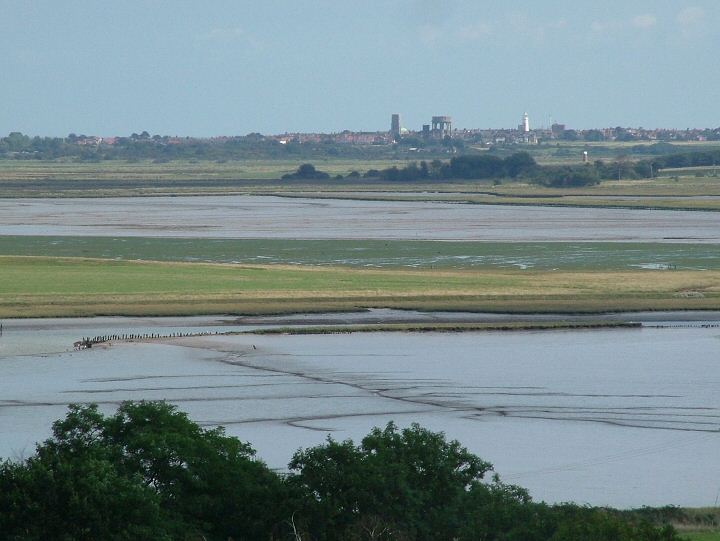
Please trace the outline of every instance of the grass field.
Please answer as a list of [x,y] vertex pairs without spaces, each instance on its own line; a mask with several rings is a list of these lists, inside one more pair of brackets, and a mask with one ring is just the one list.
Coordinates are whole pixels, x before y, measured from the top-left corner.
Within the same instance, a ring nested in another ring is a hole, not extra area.
[[284,196],[340,197],[358,199],[443,201],[447,202],[487,204],[574,206],[578,207],[649,208],[687,210],[720,210],[720,177],[707,173],[697,177],[691,170],[684,170],[678,175],[672,174],[652,179],[605,181],[595,186],[571,188],[554,188],[520,182],[509,182],[497,185],[470,181],[463,183],[454,182],[430,184],[404,183],[369,185],[357,188],[346,185],[306,188],[299,186],[266,192]]
[[0,317],[48,317],[52,316],[246,314],[334,311],[373,307],[437,310],[588,313],[607,311],[675,309],[720,309],[720,271],[593,271],[439,270],[373,270],[324,267],[256,266],[220,264],[111,261],[73,258],[21,257],[0,257]]
[[[428,200],[496,204],[546,205],[720,210],[720,179],[714,169],[703,168],[662,172],[658,179],[606,181],[597,186],[578,188],[551,188],[519,182],[512,182],[495,185],[489,181],[390,182],[364,179],[351,179],[319,181],[277,181],[280,176],[297,168],[301,160],[250,160],[224,163],[179,161],[166,163],[139,162],[131,163],[118,161],[94,163],[84,163],[0,160],[0,197],[98,197],[154,195],[229,194],[268,194],[273,195],[375,199]],[[409,159],[360,160],[327,159],[314,161],[316,166],[332,175],[406,165]]]
[[472,269],[593,270],[671,269],[676,270],[720,270],[720,247],[711,244],[663,243],[569,242],[461,242],[382,240],[300,240],[278,239],[202,239],[180,238],[31,236],[0,236],[0,255],[81,257],[111,259],[262,264],[326,265],[375,268],[405,267],[431,269]]
[[222,162],[181,160],[159,163],[148,161],[129,162],[117,160],[97,162],[45,161],[19,160],[0,160],[0,182],[11,180],[83,180],[87,181],[104,180],[129,180],[246,179],[252,180],[277,179],[284,174],[294,172],[301,163],[312,161],[316,167],[333,175],[340,174],[344,176],[354,170],[363,171],[370,169],[381,169],[393,166],[403,167],[409,163],[411,159],[372,159],[362,160],[333,158],[329,159],[316,158],[310,159],[295,158],[293,159],[255,159]]

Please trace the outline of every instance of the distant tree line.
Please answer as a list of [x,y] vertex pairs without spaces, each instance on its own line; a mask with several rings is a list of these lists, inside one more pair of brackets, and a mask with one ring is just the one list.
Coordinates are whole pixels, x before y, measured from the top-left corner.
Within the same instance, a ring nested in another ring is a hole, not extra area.
[[[391,181],[493,180],[499,182],[503,180],[519,180],[554,187],[569,187],[593,185],[603,180],[653,178],[661,169],[683,167],[712,166],[720,164],[720,150],[662,155],[649,159],[632,161],[621,157],[613,161],[597,160],[591,163],[571,165],[539,165],[528,152],[516,152],[504,158],[489,153],[457,156],[447,161],[438,160],[413,162],[404,167],[393,166],[382,170],[371,169],[362,174],[363,178]],[[331,176],[314,168],[313,164],[302,164],[295,173],[284,175],[284,179],[326,179]],[[354,170],[346,178],[357,179],[362,176]]]
[[[410,151],[407,144],[422,143],[409,138],[396,145],[361,145],[337,144],[330,141],[315,143],[297,143],[290,141],[285,144],[258,134],[218,139],[178,138],[141,133],[115,139],[112,145],[100,142],[96,138],[73,134],[65,138],[33,137],[14,132],[0,139],[0,159],[37,160],[67,159],[81,161],[125,160],[130,161],[149,160],[162,163],[177,160],[222,162],[232,160],[261,158],[266,159],[295,159],[299,161],[315,158],[339,157],[360,160],[407,156]],[[348,174],[346,178],[370,178],[391,181],[456,180],[521,180],[549,186],[586,186],[610,179],[651,178],[663,169],[670,168],[720,165],[720,150],[677,152],[679,147],[666,143],[626,148],[633,155],[641,152],[652,157],[639,160],[622,155],[613,159],[597,160],[588,164],[564,165],[539,165],[527,151],[510,153],[508,149],[494,148],[489,151],[461,154],[446,160],[436,158],[411,163],[404,167],[392,167],[381,170],[371,169],[362,174],[356,171]],[[287,179],[321,180],[331,177],[306,162],[295,172],[283,177]],[[448,139],[434,143],[439,157],[463,149],[461,142]],[[577,149],[558,148],[558,151],[577,153]],[[431,158],[433,149],[426,154]]]
[[[348,144],[336,142],[329,136],[319,141],[300,142],[291,138],[283,142],[255,133],[240,136],[211,138],[176,137],[152,135],[144,131],[123,137],[101,138],[72,133],[65,137],[31,137],[18,132],[11,132],[8,136],[0,138],[0,159],[35,160],[67,159],[81,161],[125,160],[152,160],[160,162],[176,160],[221,161],[260,158],[271,159],[340,157],[350,159],[366,159],[416,155],[421,152],[430,158],[442,157],[448,154],[480,152],[469,147],[473,141],[447,138],[442,140],[426,139],[410,136],[403,138],[395,144]],[[678,154],[681,147],[667,142],[637,145],[622,148],[622,152],[631,155],[657,155]],[[554,154],[559,157],[577,155],[577,148],[564,146],[559,142],[549,141],[535,147],[539,149],[557,146]],[[488,149],[491,154],[510,154],[517,147],[513,145],[493,145]],[[617,153],[617,148],[595,145],[592,149],[594,154],[607,156]],[[484,142],[480,139],[474,143]]]
[[556,187],[586,186],[596,184],[603,180],[651,178],[664,168],[706,166],[720,165],[720,150],[713,151],[680,153],[660,156],[644,160],[631,161],[621,157],[613,161],[598,160],[592,163],[572,165],[539,165],[528,152],[518,152],[503,158],[488,153],[479,155],[465,155],[451,158],[448,162],[440,160],[413,162],[401,169],[395,166],[381,170],[370,169],[362,176],[389,181],[457,180],[493,180],[500,181],[504,179],[519,180]]
[[[634,130],[618,126],[609,130],[606,138],[606,132],[595,129],[577,131],[570,129],[564,130],[558,134],[559,139],[566,141],[581,141],[596,142],[605,141],[606,139],[623,142],[642,141],[650,141],[651,131],[642,129]],[[671,130],[661,130],[651,135],[674,140],[685,141],[691,141],[701,137],[703,140],[714,141],[720,140],[720,128],[708,128],[683,131]]]
[[327,440],[324,444],[295,452],[286,474],[276,473],[255,457],[251,446],[225,434],[222,429],[203,430],[187,416],[164,402],[123,403],[114,415],[104,416],[95,405],[71,407],[66,417],[53,424],[53,436],[37,447],[35,454],[25,460],[0,463],[0,540],[30,540],[170,540],[246,541],[283,539],[325,541],[387,540],[414,541],[679,541],[679,537],[671,526],[655,526],[641,515],[600,508],[535,503],[523,488],[502,483],[488,464],[459,444],[416,425],[401,430],[390,422],[384,429],[375,428],[360,442]]
[[[328,158],[367,159],[392,157],[398,154],[405,155],[411,152],[407,145],[365,145],[337,143],[329,139],[316,142],[298,142],[291,139],[283,143],[259,134],[210,139],[151,135],[147,132],[135,133],[129,136],[113,138],[112,144],[94,137],[72,134],[67,137],[31,137],[18,132],[14,132],[0,139],[0,159],[35,160],[68,159],[93,162],[109,160],[121,160],[132,161],[147,160],[162,162],[177,160],[224,161],[247,159],[285,159]],[[448,146],[443,141],[433,145],[427,145],[425,152],[431,156],[447,154]]]

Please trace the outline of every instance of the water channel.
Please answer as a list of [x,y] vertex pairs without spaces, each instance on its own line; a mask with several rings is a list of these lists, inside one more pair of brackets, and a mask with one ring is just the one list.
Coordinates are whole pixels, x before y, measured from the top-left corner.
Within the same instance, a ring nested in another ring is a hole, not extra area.
[[355,314],[238,320],[234,318],[122,318],[5,320],[0,345],[0,457],[23,458],[32,453],[34,443],[48,436],[51,422],[64,415],[68,402],[96,402],[109,413],[123,400],[168,399],[204,426],[224,425],[229,433],[251,442],[268,465],[282,470],[297,447],[319,444],[329,434],[338,439],[362,437],[370,428],[393,420],[403,427],[414,421],[455,438],[492,464],[504,480],[527,487],[536,499],[619,506],[666,505],[702,506],[715,504],[720,485],[720,369],[720,334],[718,313],[639,314],[608,316],[644,322],[643,328],[569,331],[434,333],[368,333],[325,335],[217,335],[116,343],[83,351],[72,351],[72,341],[95,334],[214,332],[241,331],[268,325],[346,323],[397,320],[486,320],[499,316],[464,314],[412,314],[383,311]]

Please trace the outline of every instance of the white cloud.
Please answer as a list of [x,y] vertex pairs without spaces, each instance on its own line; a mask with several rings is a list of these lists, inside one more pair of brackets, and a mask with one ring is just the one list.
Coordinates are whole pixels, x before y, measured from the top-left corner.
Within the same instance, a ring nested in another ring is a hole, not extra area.
[[527,11],[513,11],[508,13],[501,19],[495,22],[493,27],[498,35],[506,34],[537,44],[541,44],[545,42],[547,38],[568,29],[568,23],[566,19],[562,18],[539,18]]
[[485,22],[479,22],[474,24],[464,26],[459,29],[458,36],[461,40],[468,41],[476,41],[484,38],[488,36],[492,33],[492,29],[491,25]]
[[695,6],[691,6],[684,9],[679,12],[676,18],[677,22],[681,25],[685,27],[694,25],[702,22],[705,15],[704,9]]
[[429,47],[450,43],[477,42],[496,37],[512,36],[514,40],[529,41],[533,43],[542,43],[549,37],[569,30],[568,19],[562,18],[539,20],[522,11],[512,11],[492,19],[480,19],[453,17],[443,21],[436,21],[431,23],[416,25],[415,30],[417,36],[422,43]]
[[607,34],[624,31],[635,28],[645,30],[653,28],[657,25],[657,17],[652,14],[648,13],[638,15],[629,19],[623,19],[597,20],[592,22],[590,26],[592,32],[599,34]]
[[655,15],[649,14],[642,14],[637,16],[632,19],[632,25],[637,28],[644,29],[648,29],[654,27],[657,23],[657,19]]
[[607,20],[605,21],[593,21],[591,24],[591,30],[595,33],[609,33],[618,31],[622,29],[627,26],[626,22],[618,20]]

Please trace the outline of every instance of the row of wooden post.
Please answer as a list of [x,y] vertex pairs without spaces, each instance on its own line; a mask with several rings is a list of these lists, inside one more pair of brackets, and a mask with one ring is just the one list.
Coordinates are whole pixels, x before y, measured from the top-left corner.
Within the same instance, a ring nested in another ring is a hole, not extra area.
[[91,348],[96,344],[105,343],[113,341],[126,341],[152,339],[172,338],[196,336],[215,335],[219,333],[216,331],[206,331],[204,332],[188,332],[184,333],[178,332],[167,334],[151,333],[137,334],[133,333],[125,334],[118,334],[104,335],[92,337],[85,337],[78,341],[74,342],[74,346],[76,350]]

